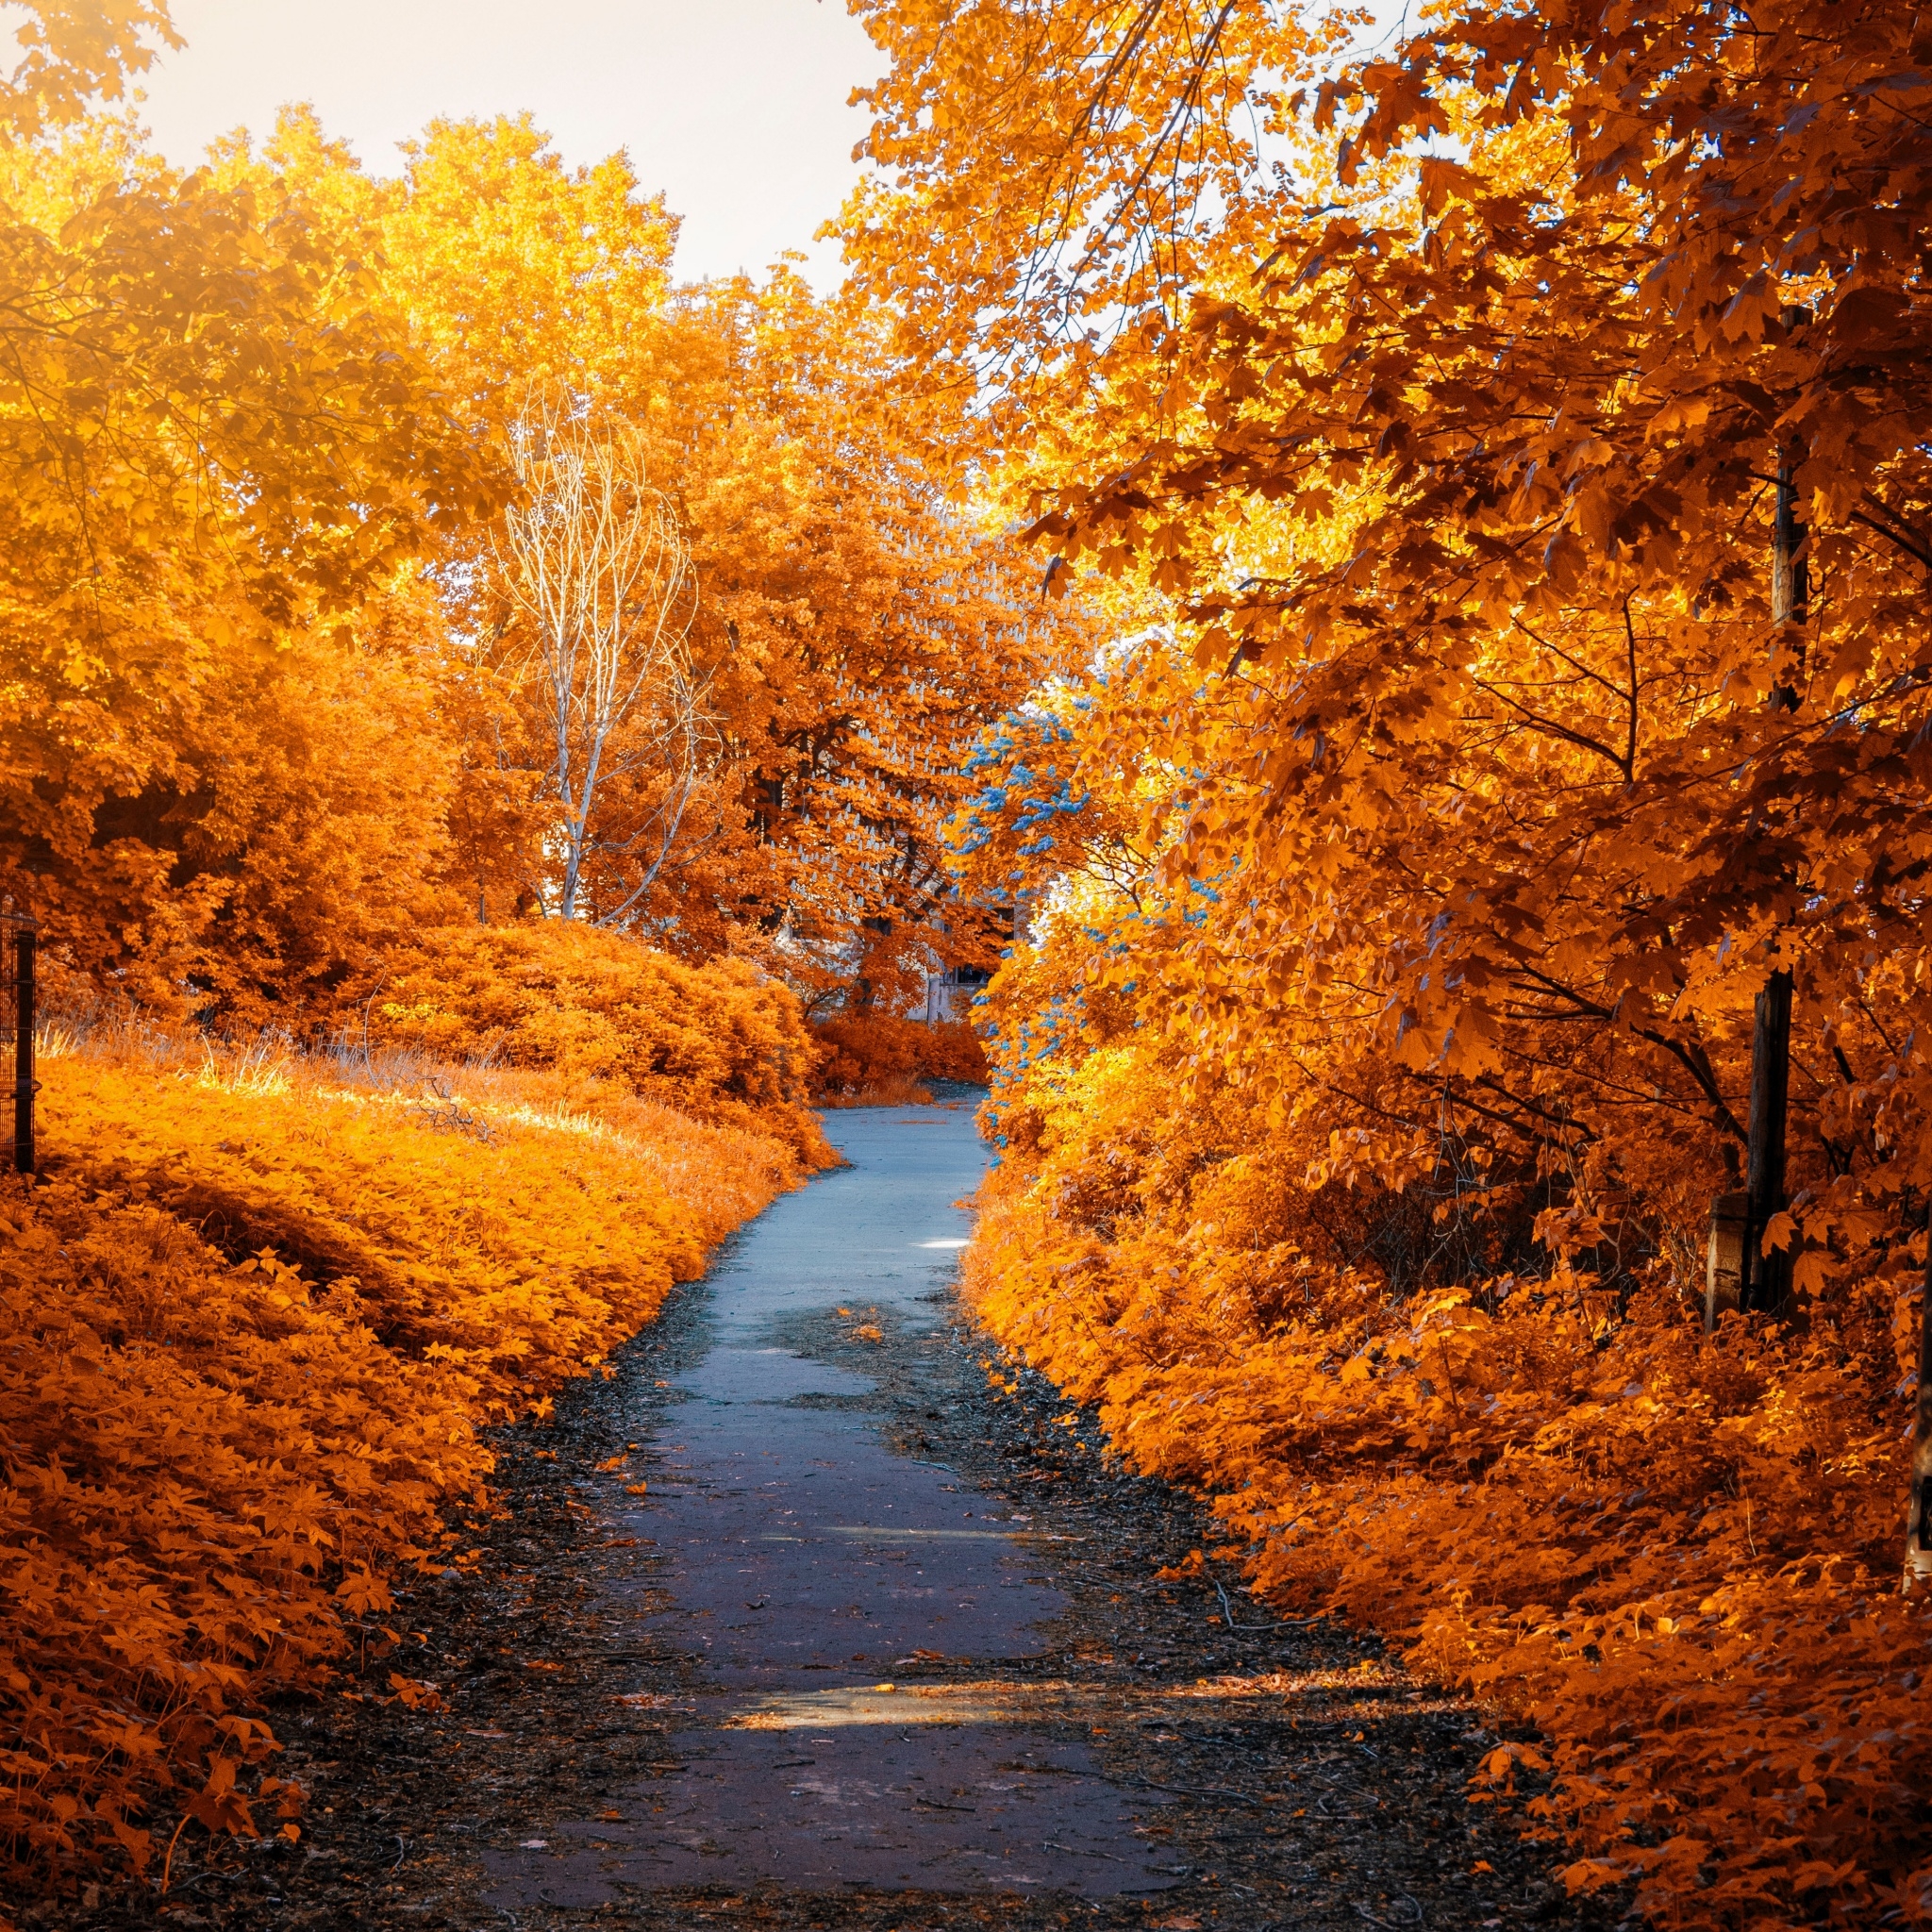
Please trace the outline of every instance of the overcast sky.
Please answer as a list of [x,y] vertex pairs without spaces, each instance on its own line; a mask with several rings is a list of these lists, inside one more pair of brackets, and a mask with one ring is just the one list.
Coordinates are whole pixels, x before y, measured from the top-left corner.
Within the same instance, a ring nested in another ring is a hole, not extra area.
[[845,105],[852,87],[874,79],[883,63],[839,0],[174,0],[172,13],[188,47],[159,59],[144,79],[143,115],[159,149],[177,164],[194,163],[208,141],[242,125],[265,135],[282,103],[311,101],[329,134],[347,141],[373,173],[397,169],[395,147],[431,119],[529,111],[573,165],[626,148],[645,190],[661,190],[684,222],[675,271],[684,278],[765,269],[782,248],[807,249],[820,288],[837,278],[837,248],[809,242],[858,177],[849,157],[865,117]]

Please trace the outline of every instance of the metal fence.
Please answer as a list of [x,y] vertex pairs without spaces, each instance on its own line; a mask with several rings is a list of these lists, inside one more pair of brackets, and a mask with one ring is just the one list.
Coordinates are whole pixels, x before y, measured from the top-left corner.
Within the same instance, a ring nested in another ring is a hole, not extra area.
[[35,1077],[35,959],[37,926],[33,921],[21,915],[0,913],[0,1026],[6,1027],[7,1062],[12,1070],[10,1164],[17,1171],[30,1174],[36,1168],[34,1104],[39,1084]]

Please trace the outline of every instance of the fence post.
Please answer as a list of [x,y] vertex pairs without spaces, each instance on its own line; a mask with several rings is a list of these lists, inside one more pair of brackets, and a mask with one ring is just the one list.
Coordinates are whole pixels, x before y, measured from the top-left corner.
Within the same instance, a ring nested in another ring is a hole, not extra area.
[[15,1169],[25,1174],[36,1172],[34,1101],[37,1085],[35,1074],[35,928],[23,922],[14,934],[14,1009],[13,1153]]
[[1740,1307],[1740,1290],[1744,1273],[1743,1256],[1749,1219],[1749,1195],[1740,1190],[1720,1194],[1713,1202],[1707,1234],[1705,1326],[1707,1333],[1716,1332],[1722,1312]]

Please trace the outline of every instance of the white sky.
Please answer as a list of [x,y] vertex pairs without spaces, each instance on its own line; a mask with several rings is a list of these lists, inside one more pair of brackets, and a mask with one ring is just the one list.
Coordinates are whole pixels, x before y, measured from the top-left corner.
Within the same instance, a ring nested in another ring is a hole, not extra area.
[[645,192],[660,191],[684,221],[675,271],[683,278],[765,269],[783,248],[806,250],[812,278],[823,290],[838,279],[837,247],[809,240],[858,177],[849,155],[866,117],[845,104],[852,87],[875,79],[884,63],[839,0],[175,0],[171,10],[187,49],[159,58],[144,78],[142,113],[159,150],[177,165],[196,162],[208,142],[241,125],[264,136],[284,102],[312,102],[328,134],[346,141],[372,173],[396,171],[395,142],[412,137],[431,119],[529,111],[572,165],[626,148]]

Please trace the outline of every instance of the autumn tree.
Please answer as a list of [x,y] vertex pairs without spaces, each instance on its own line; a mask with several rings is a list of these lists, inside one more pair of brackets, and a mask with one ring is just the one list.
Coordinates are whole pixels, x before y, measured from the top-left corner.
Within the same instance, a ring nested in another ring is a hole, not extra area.
[[[589,170],[567,170],[526,123],[436,124],[395,184],[371,183],[302,116],[288,116],[271,147],[314,199],[377,232],[389,279],[450,370],[470,411],[504,441],[531,373],[565,390],[635,442],[688,541],[699,592],[689,649],[716,721],[719,758],[698,773],[666,863],[624,917],[637,930],[694,958],[747,951],[826,1007],[852,995],[895,1004],[913,997],[933,958],[990,958],[991,926],[954,902],[938,839],[971,740],[1054,649],[1033,574],[959,500],[927,450],[944,438],[932,406],[891,393],[885,318],[850,302],[817,300],[794,272],[674,291],[668,273],[675,224],[618,157]],[[461,842],[488,869],[507,850],[517,865],[464,883],[471,900],[505,910],[550,892],[541,852],[556,786],[529,787],[548,728],[506,678],[511,657],[481,648],[504,612],[466,599],[492,580],[459,545],[441,577],[454,597],[451,690],[468,708],[456,822],[497,831]],[[620,905],[644,878],[641,869],[600,905]]]
[[845,1003],[903,1011],[934,961],[991,963],[998,924],[953,891],[940,831],[968,783],[961,772],[976,732],[1074,643],[1079,629],[1042,608],[1036,574],[1000,525],[959,498],[922,443],[947,433],[927,406],[894,394],[885,319],[843,299],[817,300],[794,274],[779,273],[763,291],[738,284],[706,291],[675,316],[674,354],[691,380],[672,394],[665,432],[692,452],[688,503],[695,554],[707,591],[700,647],[719,666],[714,689],[728,752],[716,836],[663,879],[655,911],[699,946],[746,949],[787,974],[821,1012]]
[[149,67],[159,45],[178,49],[183,43],[175,29],[166,0],[22,0],[19,10],[28,16],[12,36],[24,53],[0,88],[0,124],[10,137],[27,139],[79,120],[94,104],[123,99],[128,79]]
[[[652,479],[642,440],[634,429],[595,421],[552,391],[530,401],[511,428],[512,457],[522,496],[507,508],[497,562],[507,600],[515,614],[526,678],[544,724],[558,815],[557,911],[566,920],[579,916],[581,899],[601,924],[619,923],[653,884],[675,845],[695,789],[711,758],[715,729],[690,642],[699,596],[690,551],[675,510]],[[623,828],[613,824],[618,798],[623,800]]]
[[[891,7],[873,16],[901,63],[880,91],[873,150],[902,174],[854,211],[859,258],[924,317],[947,275],[973,291],[943,324],[968,351],[1010,359],[1059,315],[1115,314],[994,402],[1035,416],[1019,460],[1043,541],[1067,560],[1175,594],[1190,621],[1189,648],[1141,651],[1093,712],[1091,773],[1173,772],[1139,793],[1150,881],[1179,912],[1201,885],[1241,874],[1242,891],[1162,941],[1159,975],[1124,958],[1153,1016],[1211,1041],[1230,1077],[1280,1080],[1277,1025],[1305,1010],[1323,1040],[1328,1105],[1393,1151],[1439,1139],[1446,1108],[1529,1189],[1649,1205],[1649,1241],[1688,1257],[1743,1133],[1750,1004],[1772,968],[1796,971],[1799,1026],[1790,1221],[1776,1224],[1807,1293],[1860,1274],[1874,1227],[1923,1200],[1910,984],[1869,963],[1911,957],[1922,632],[1923,390],[1910,277],[1919,256],[1907,22],[1882,10],[1785,9],[1772,35],[1693,7],[1641,29],[1586,7],[1554,17],[1483,8],[1324,83],[1301,49],[1302,102],[1321,119],[1360,108],[1335,162],[1318,158],[1257,52],[1244,66],[1188,7],[1137,15],[975,11],[982,50]],[[1234,166],[1205,102],[1239,84],[1257,125],[1305,147],[1300,172]],[[983,218],[946,187],[988,166],[987,115],[1032,136],[1014,191]],[[1774,610],[1773,560],[1781,474],[1807,532],[1809,605]],[[1091,235],[1091,262],[1035,315],[1043,241]],[[1837,200],[1843,168],[1890,186],[1878,204]],[[1415,135],[1459,153],[1404,158]],[[1297,46],[1284,28],[1274,64],[1295,74]]]
[[316,246],[304,203],[284,185],[179,175],[138,152],[119,124],[98,124],[63,140],[9,148],[4,232],[8,374],[0,396],[8,563],[0,626],[8,757],[0,799],[11,893],[44,911],[51,938],[141,997],[170,1002],[223,889],[183,858],[214,798],[213,772],[240,722],[221,707],[295,641],[348,640],[364,608],[435,530],[490,507],[489,471],[441,408],[432,375],[357,261]]

